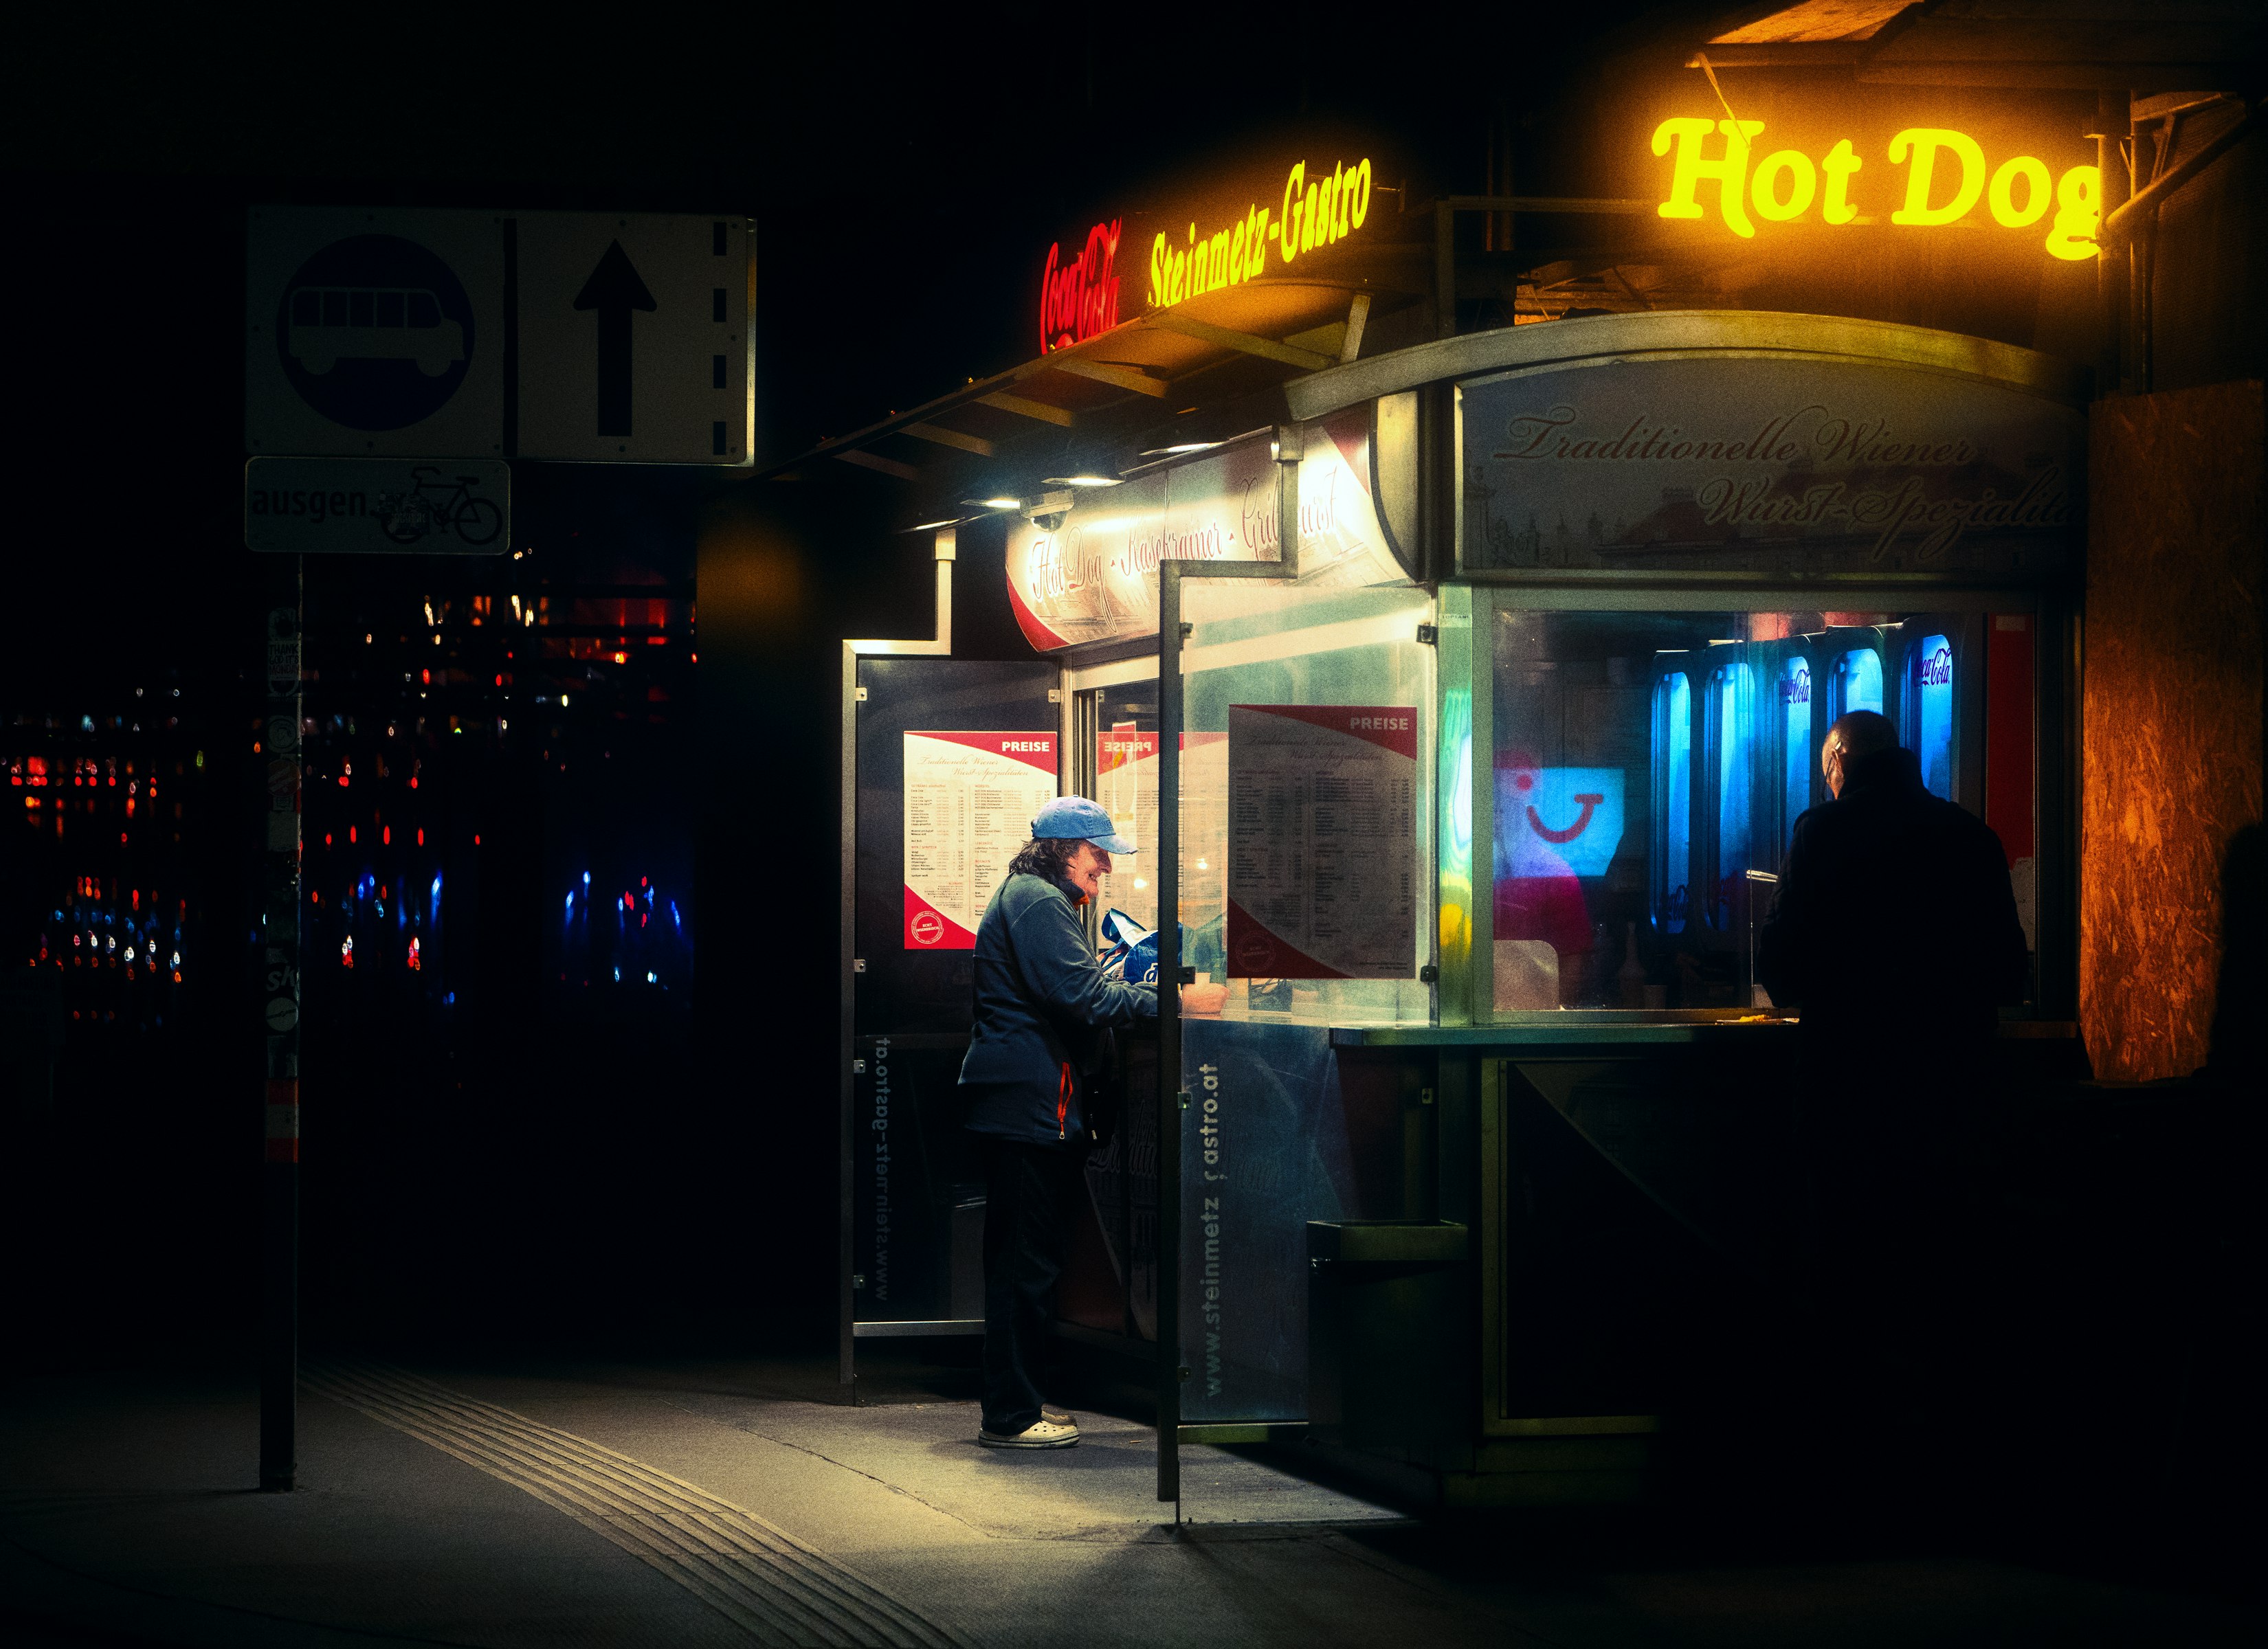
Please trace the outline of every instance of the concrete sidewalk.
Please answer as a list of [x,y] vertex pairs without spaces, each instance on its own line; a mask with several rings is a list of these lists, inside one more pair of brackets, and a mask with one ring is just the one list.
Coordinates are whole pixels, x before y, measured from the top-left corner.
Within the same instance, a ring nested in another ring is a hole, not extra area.
[[1957,1557],[1751,1554],[1747,1561],[1650,1554],[1612,1536],[1570,1544],[1534,1522],[1434,1528],[1234,1453],[1185,1450],[1184,1526],[1154,1500],[1148,1429],[1090,1413],[1078,1449],[1024,1456],[977,1448],[975,1403],[905,1388],[906,1401],[844,1409],[817,1365],[743,1362],[629,1367],[313,1364],[301,1407],[301,1490],[288,1496],[251,1491],[257,1405],[245,1382],[180,1373],[12,1382],[0,1422],[0,1636],[20,1644],[613,1645],[793,1644],[1025,1645],[1528,1643],[1561,1646],[2254,1643],[2268,1621],[2238,1605]]

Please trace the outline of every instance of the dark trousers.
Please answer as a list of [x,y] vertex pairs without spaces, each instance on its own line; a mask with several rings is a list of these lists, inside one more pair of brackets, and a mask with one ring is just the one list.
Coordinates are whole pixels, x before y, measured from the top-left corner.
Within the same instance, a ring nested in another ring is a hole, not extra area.
[[1990,1233],[1983,1206],[1986,1044],[1961,1037],[1930,1037],[1907,1030],[1904,1047],[1885,1036],[1806,1046],[1797,1133],[1808,1190],[1807,1281],[1829,1379],[1854,1406],[1874,1416],[1881,1447],[1895,1454],[1910,1447],[1899,1424],[1926,1423],[1929,1435],[1948,1444],[1962,1416],[1992,1409],[1988,1377]]
[[1054,1286],[1060,1271],[1081,1152],[982,1136],[987,1190],[984,1238],[986,1329],[983,1362],[983,1424],[987,1431],[1004,1435],[1020,1432],[1042,1417],[1042,1395],[1037,1383],[1047,1349]]

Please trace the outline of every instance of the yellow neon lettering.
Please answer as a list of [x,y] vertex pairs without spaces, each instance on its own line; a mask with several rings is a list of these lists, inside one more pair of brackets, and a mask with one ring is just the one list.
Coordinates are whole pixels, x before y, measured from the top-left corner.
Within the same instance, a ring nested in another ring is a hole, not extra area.
[[[1817,186],[1816,172],[1809,158],[1794,150],[1782,150],[1765,158],[1756,167],[1751,181],[1751,202],[1757,216],[1770,221],[1787,221],[1799,217],[1808,210],[1815,198]],[[1777,197],[1776,176],[1785,170],[1793,180],[1788,197],[1784,202]]]
[[[1975,206],[1984,188],[1985,168],[1981,146],[1970,136],[1947,129],[1912,128],[1899,131],[1890,141],[1888,156],[1892,164],[1904,164],[1911,154],[1905,204],[1891,214],[1892,224],[1929,226],[1943,225],[1958,220]],[[1939,149],[1950,150],[1963,167],[1961,180],[1950,199],[1943,206],[1933,208],[1928,203]]]
[[[2026,228],[2045,215],[2053,199],[2053,188],[2046,165],[2034,157],[2020,156],[2009,159],[1993,173],[1988,189],[1988,205],[1992,219],[2006,228]],[[2020,210],[2014,202],[2014,185],[2020,178],[2026,184],[2024,206]]]
[[[1751,140],[1764,129],[1762,121],[1710,121],[1688,117],[1675,117],[1662,121],[1652,136],[1652,152],[1658,157],[1668,154],[1674,143],[1676,150],[1669,198],[1656,209],[1664,218],[1699,218],[1705,215],[1695,196],[1697,185],[1705,179],[1719,182],[1720,214],[1728,227],[1742,238],[1753,238],[1754,231],[1745,209],[1746,175]],[[1726,144],[1724,156],[1712,161],[1701,158],[1700,144],[1713,131],[1722,135]]]
[[1261,277],[1268,272],[1271,241],[1287,265],[1305,250],[1335,241],[1359,227],[1367,214],[1373,166],[1367,158],[1353,165],[1339,161],[1328,177],[1318,173],[1311,183],[1305,160],[1292,165],[1286,177],[1280,216],[1265,205],[1252,204],[1238,217],[1207,234],[1196,219],[1186,223],[1183,245],[1175,246],[1167,232],[1156,233],[1150,249],[1148,307],[1170,307],[1196,296]]
[[2080,261],[2098,255],[2100,250],[2095,239],[2100,223],[2100,170],[2094,166],[2079,166],[2067,170],[2056,186],[2057,212],[2044,247],[2051,255],[2064,261]]
[[1855,153],[1851,141],[1847,138],[1838,142],[1824,158],[1822,166],[1826,174],[1826,195],[1822,208],[1822,217],[1827,224],[1838,225],[1851,223],[1857,216],[1857,210],[1848,200],[1848,180],[1862,167],[1862,162]]

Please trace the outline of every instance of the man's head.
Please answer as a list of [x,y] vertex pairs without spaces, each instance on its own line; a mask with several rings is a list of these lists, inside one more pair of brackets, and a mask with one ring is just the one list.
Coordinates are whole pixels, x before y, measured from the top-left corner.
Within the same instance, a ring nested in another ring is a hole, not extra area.
[[1070,881],[1089,902],[1098,898],[1100,879],[1112,869],[1112,853],[1134,853],[1134,843],[1117,834],[1108,812],[1098,804],[1083,797],[1067,796],[1048,803],[1031,823],[1032,841],[1014,868],[1021,868],[1027,857],[1042,862],[1045,868],[1041,872]]
[[1887,718],[1874,711],[1858,710],[1846,713],[1832,724],[1822,744],[1821,761],[1822,773],[1832,796],[1841,797],[1850,767],[1869,756],[1897,747],[1896,727]]

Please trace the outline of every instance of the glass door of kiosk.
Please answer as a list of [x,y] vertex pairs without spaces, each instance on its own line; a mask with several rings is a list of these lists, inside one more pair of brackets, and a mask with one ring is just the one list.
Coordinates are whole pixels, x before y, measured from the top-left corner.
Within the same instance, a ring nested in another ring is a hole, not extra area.
[[849,1060],[842,1101],[844,1378],[855,1339],[982,1333],[983,1188],[981,1165],[961,1126],[955,1086],[972,1026],[971,963],[976,921],[1038,807],[1058,792],[1057,671],[1052,664],[862,657],[843,710],[849,801],[844,824]]
[[[1117,1080],[1123,1100],[1111,1136],[1085,1161],[1087,1206],[1076,1215],[1055,1306],[1059,1327],[1131,1341],[1154,1342],[1158,1327],[1157,1040],[1146,1028],[1116,1035]],[[1097,951],[1106,955],[1155,930],[1158,922],[1159,698],[1153,659],[1140,658],[1100,666],[1066,667],[1064,698],[1071,789],[1099,802],[1110,814],[1116,833],[1137,844],[1135,854],[1119,857],[1100,884],[1093,918]]]

